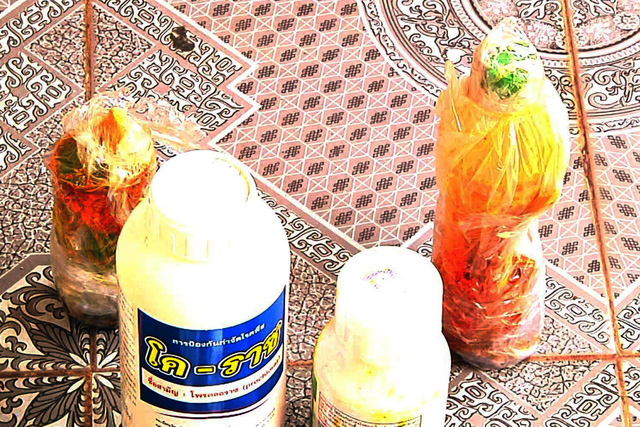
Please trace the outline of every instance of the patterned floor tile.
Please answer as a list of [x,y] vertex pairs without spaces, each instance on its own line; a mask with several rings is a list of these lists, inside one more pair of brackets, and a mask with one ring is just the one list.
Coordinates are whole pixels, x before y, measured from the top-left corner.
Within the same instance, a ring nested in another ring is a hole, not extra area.
[[292,251],[295,251],[325,274],[336,277],[344,264],[352,255],[360,251],[363,247],[345,244],[337,239],[337,235],[330,230],[323,229],[314,217],[303,218],[287,207],[287,200],[279,194],[269,194],[263,187],[259,186],[260,195],[273,210],[280,220],[284,228]]
[[468,368],[463,370],[451,384],[447,406],[447,419],[446,426],[492,426],[496,425],[539,426],[557,426],[600,425],[604,426],[621,425],[621,410],[616,379],[615,365],[607,362],[587,361],[560,361],[558,362],[523,362],[514,367],[495,371],[480,371]]
[[640,107],[638,101],[640,89],[636,83],[640,58],[640,3],[634,0],[622,0],[602,2],[595,0],[571,0],[574,11],[573,21],[575,28],[585,94],[585,105],[592,126],[596,132],[634,128],[640,125]]
[[286,399],[287,401],[285,427],[296,427],[308,425],[311,415],[311,384],[312,370],[311,366],[289,366],[287,369],[287,386]]
[[89,415],[84,410],[86,402],[89,398],[86,393],[87,388],[84,377],[60,376],[35,377],[0,379],[0,405],[4,408],[0,412],[0,423],[7,426],[60,427],[82,427],[87,425]]
[[613,332],[608,303],[568,275],[551,264],[547,264],[545,310],[546,317],[541,346],[537,353],[544,354],[614,353],[614,347]]
[[542,243],[544,257],[551,263],[566,272],[604,302],[606,298],[605,287],[592,211],[592,202],[584,167],[584,158],[581,152],[581,141],[577,134],[573,134],[572,141],[571,155],[568,168],[564,178],[563,190],[557,203],[540,217],[539,224],[539,232]]
[[0,275],[32,253],[48,253],[50,248],[51,212],[53,201],[49,173],[45,166],[44,158],[50,147],[62,134],[61,120],[65,113],[82,102],[83,95],[78,95],[45,120],[39,123],[25,135],[25,140],[33,147],[32,151],[20,159],[19,163],[5,174],[0,174],[0,244]]
[[12,5],[18,1],[16,0],[3,0],[1,1],[0,2],[0,14],[1,14],[7,11],[11,6]]
[[621,340],[622,349],[636,351],[640,350],[640,324],[638,320],[640,309],[640,236],[640,167],[640,127],[619,131],[592,132],[591,141],[594,159],[597,194],[603,233],[603,242],[605,247]]
[[640,27],[640,6],[634,0],[620,0],[609,2],[600,2],[596,0],[572,0],[571,4],[573,11],[573,22],[576,28],[576,40],[580,49],[584,51],[591,51],[631,39]]
[[71,13],[58,23],[47,30],[35,40],[27,45],[27,49],[32,53],[52,67],[61,75],[65,76],[74,82],[76,86],[83,87],[84,83],[84,32],[85,28],[84,21],[84,8],[77,8]]
[[[286,2],[270,5],[243,3],[224,5],[213,2],[190,3],[175,0],[174,6],[261,64],[244,88],[260,102],[262,108],[219,144],[254,169],[260,179],[280,194],[289,198],[289,207],[304,217],[318,220],[320,229],[334,231],[343,244],[367,247],[382,243],[398,244],[409,239],[426,223],[433,221],[436,196],[433,153],[434,133],[434,101],[444,82],[419,92],[387,63],[372,39],[360,29],[361,18],[378,36],[387,30],[368,13],[379,7],[363,1],[362,14],[359,18],[355,1],[320,4],[305,2]],[[541,229],[545,243],[545,255],[597,293],[604,295],[595,239],[591,231],[590,204],[577,140],[560,207],[543,218]],[[564,49],[541,34],[562,34],[559,2],[553,2],[538,11],[534,6],[519,2],[510,7],[523,17],[532,17],[540,11],[546,18],[536,31],[533,17],[527,26],[541,49],[551,78],[571,111],[576,110]],[[434,13],[447,14],[442,8],[464,14],[476,7],[474,22],[480,22],[492,13],[495,19],[501,6],[478,2],[464,7],[434,6]],[[489,27],[486,21],[472,37],[467,29],[455,40],[437,40],[470,50]],[[441,55],[428,63],[441,68],[443,53],[455,50],[442,45],[433,55]],[[427,28],[433,38],[442,32],[443,21],[435,18],[433,25]],[[449,20],[459,27],[471,18],[457,16]],[[384,48],[399,45],[378,40]],[[414,26],[423,21],[407,18]],[[399,56],[385,52],[393,61]],[[557,236],[561,233],[564,239],[559,244]]]
[[[496,371],[478,371],[461,362],[454,359],[447,408],[446,426],[574,426],[581,425],[622,426],[621,413],[614,364],[598,361],[524,362],[514,367]],[[288,389],[287,426],[301,426],[308,422],[310,410],[311,380],[311,367],[290,367],[288,374]]]
[[293,361],[304,360],[311,361],[317,338],[327,323],[334,315],[336,286],[334,281],[296,253],[292,254],[291,283],[289,302],[289,329],[288,360]]
[[623,368],[626,388],[627,395],[629,399],[629,404],[632,423],[633,426],[640,425],[640,360],[635,358],[633,359],[625,359],[622,364]]
[[75,370],[88,368],[90,364],[90,357],[89,353],[90,341],[89,329],[68,315],[54,286],[48,255],[32,255],[0,278],[0,371],[11,371]]
[[153,43],[141,34],[115,18],[103,7],[93,4],[93,14],[95,21],[95,30],[96,42],[94,54],[96,58],[94,71],[95,86],[101,88],[106,84],[117,74],[143,55],[153,47]]
[[0,15],[0,31],[2,41],[0,45],[0,178],[38,150],[38,144],[28,135],[44,122],[61,110],[73,99],[83,94],[83,37],[84,25],[82,2],[78,0],[59,2],[52,0],[37,1],[27,0],[17,4]]
[[[471,52],[485,33],[503,16],[518,16],[543,57],[548,74],[574,118],[578,115],[566,55],[561,0],[447,0],[421,1],[373,0],[237,2],[171,0],[177,12],[154,0],[95,0],[92,7],[95,31],[93,75],[96,89],[127,86],[137,96],[162,97],[199,122],[209,134],[205,141],[235,155],[255,171],[264,197],[280,218],[292,248],[292,285],[290,291],[289,367],[287,373],[287,426],[305,425],[310,417],[311,359],[317,336],[333,313],[336,275],[350,256],[367,246],[408,243],[426,257],[432,252],[431,232],[412,240],[434,217],[437,193],[434,170],[435,99],[444,86],[443,58],[453,61],[462,70],[468,69]],[[47,255],[49,244],[51,193],[42,156],[59,135],[61,114],[83,99],[83,10],[81,1],[27,0],[11,7],[13,0],[0,2],[0,68],[0,370],[85,370],[91,366],[89,330],[68,317],[54,289]],[[613,354],[613,335],[605,294],[579,134],[575,128],[571,161],[560,202],[540,220],[539,228],[547,261],[544,331],[537,359],[498,371],[477,371],[454,357],[447,420],[449,426],[520,425],[526,426],[623,425],[614,365],[606,361],[582,360],[543,362],[543,355]],[[640,209],[638,136],[634,132],[640,124],[636,81],[640,47],[640,8],[634,0],[569,0],[578,41],[586,103],[593,131],[597,191],[623,349],[640,352],[640,283]],[[91,385],[81,377],[56,376],[0,379],[0,424],[34,426],[120,426],[117,330],[96,330],[95,367],[109,372],[92,373]],[[640,425],[640,362],[629,359],[623,364],[633,423]]]
[[111,373],[94,373],[92,376],[92,387],[93,427],[114,427],[121,426],[122,421],[120,409],[120,398],[121,394],[120,381],[120,372],[113,372]]
[[50,243],[52,196],[48,173],[43,163],[43,153],[39,153],[31,156],[8,174],[0,182],[0,219],[2,226],[0,233],[0,274],[5,272],[33,253],[48,253]]
[[638,295],[640,283],[640,190],[637,184],[640,180],[640,123],[639,88],[636,84],[640,59],[640,4],[635,1],[620,0],[611,2],[598,2],[591,0],[573,0],[572,5],[574,12],[573,18],[577,39],[585,104],[590,132],[590,145],[603,242],[606,249],[606,261],[610,276],[623,350],[636,350],[640,347],[637,316],[640,306]]
[[166,100],[178,110],[198,123],[207,136],[201,143],[205,146],[215,143],[257,108],[252,99],[239,92],[235,87],[254,66],[251,61],[210,33],[171,8],[167,8],[163,2],[122,0],[101,0],[94,3],[95,36],[93,78],[97,91],[126,87],[134,98],[147,97]]
[[435,196],[432,160],[427,157],[433,150],[433,100],[413,88],[386,63],[369,37],[362,31],[356,1],[336,2],[281,2],[272,4],[241,2],[224,5],[213,2],[194,4],[190,2],[173,2],[175,6],[260,64],[258,71],[239,88],[255,97],[261,106],[259,113],[249,118],[220,145],[256,171],[259,178],[289,200],[289,206],[305,217],[321,221],[323,229],[332,230],[342,245],[371,246],[381,243],[399,243],[410,238],[426,222],[433,221]]

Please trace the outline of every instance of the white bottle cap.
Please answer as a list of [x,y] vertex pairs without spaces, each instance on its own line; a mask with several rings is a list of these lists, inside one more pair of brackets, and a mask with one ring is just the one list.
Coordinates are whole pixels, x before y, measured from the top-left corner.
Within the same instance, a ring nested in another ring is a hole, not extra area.
[[349,357],[354,357],[371,364],[383,366],[391,365],[410,355],[414,357],[429,346],[430,337],[440,337],[442,324],[442,280],[438,271],[430,261],[413,251],[396,247],[387,246],[368,249],[356,255],[346,263],[338,277],[335,322],[335,329],[338,340],[342,341]]
[[245,206],[256,193],[255,184],[248,170],[243,165],[230,155],[209,150],[195,150],[178,155],[164,163],[153,179],[148,199],[149,207],[148,211],[153,244],[159,246],[159,250],[164,250],[177,256],[197,261],[205,260],[212,257],[216,247],[227,245],[244,221],[249,210]]

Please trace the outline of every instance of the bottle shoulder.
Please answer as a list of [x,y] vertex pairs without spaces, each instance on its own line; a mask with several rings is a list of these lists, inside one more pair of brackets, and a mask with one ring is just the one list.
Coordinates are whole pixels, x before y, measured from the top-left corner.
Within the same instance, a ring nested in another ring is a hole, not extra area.
[[365,363],[346,354],[334,331],[332,320],[319,336],[314,356],[314,373],[320,390],[339,406],[361,411],[364,415],[377,413],[381,417],[385,414],[392,413],[401,416],[414,412],[425,405],[433,398],[447,392],[451,365],[450,351],[443,335],[437,334],[429,340],[426,346],[418,346],[418,348],[430,348],[428,354],[408,354],[395,365],[381,367]]

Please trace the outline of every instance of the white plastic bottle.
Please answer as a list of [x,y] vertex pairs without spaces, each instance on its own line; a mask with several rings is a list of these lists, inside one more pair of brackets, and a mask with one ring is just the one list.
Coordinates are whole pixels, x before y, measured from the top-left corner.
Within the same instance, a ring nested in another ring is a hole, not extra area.
[[444,425],[450,366],[450,351],[441,331],[442,295],[442,282],[438,271],[427,259],[412,251],[395,247],[378,247],[366,250],[356,255],[345,264],[338,278],[335,318],[331,320],[319,337],[314,356],[313,381],[313,426],[360,427],[400,426],[409,427]]
[[277,217],[257,194],[254,182],[245,168],[230,156],[207,150],[198,150],[181,154],[165,163],[153,179],[149,196],[136,208],[124,226],[118,242],[116,266],[120,287],[120,319],[123,425],[132,427],[241,426],[282,426],[284,417],[286,369],[286,318],[290,261],[288,241]]

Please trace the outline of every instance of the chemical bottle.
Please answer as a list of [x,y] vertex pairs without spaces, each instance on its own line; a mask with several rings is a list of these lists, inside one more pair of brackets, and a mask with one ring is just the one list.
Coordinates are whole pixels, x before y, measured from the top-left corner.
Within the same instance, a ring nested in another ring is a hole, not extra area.
[[425,258],[410,250],[394,247],[378,247],[362,251],[345,264],[338,278],[335,316],[321,333],[315,350],[312,381],[313,415],[313,426],[358,427],[403,426],[411,427],[444,425],[450,367],[450,352],[441,330],[442,296],[442,281],[436,268]]
[[165,163],[153,179],[149,195],[133,212],[123,228],[117,247],[116,266],[120,288],[120,319],[123,427],[176,426],[282,426],[284,417],[286,366],[286,313],[290,263],[289,243],[277,217],[259,196],[249,172],[231,156],[207,150],[197,150],[181,154]]

